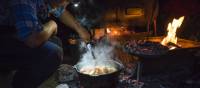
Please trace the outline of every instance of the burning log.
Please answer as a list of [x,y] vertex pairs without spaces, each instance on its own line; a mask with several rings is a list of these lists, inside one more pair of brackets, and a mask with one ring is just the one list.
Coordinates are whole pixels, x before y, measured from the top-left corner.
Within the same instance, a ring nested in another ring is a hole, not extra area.
[[[200,43],[198,42],[193,41],[185,39],[179,38],[177,38],[177,40],[178,46],[182,48],[183,49],[188,49],[200,47]],[[149,37],[145,39],[148,41],[157,42],[161,42],[163,38],[163,36],[159,36],[161,37]]]
[[171,50],[175,49],[176,48],[180,48],[182,47],[178,45],[171,42],[170,41],[167,45],[170,49]]

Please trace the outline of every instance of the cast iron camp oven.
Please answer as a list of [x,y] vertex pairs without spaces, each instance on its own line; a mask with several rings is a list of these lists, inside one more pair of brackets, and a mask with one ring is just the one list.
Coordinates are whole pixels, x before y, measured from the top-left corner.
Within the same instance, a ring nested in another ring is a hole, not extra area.
[[83,86],[85,88],[116,88],[118,81],[118,77],[121,71],[123,70],[124,66],[118,62],[117,61],[109,60],[110,61],[105,61],[106,66],[107,65],[112,64],[113,67],[117,69],[115,72],[101,75],[95,76],[90,75],[81,73],[80,71],[82,67],[83,68],[84,66],[88,66],[87,65],[79,64],[79,63],[74,66],[74,67],[78,73],[79,75],[79,79],[82,87]]

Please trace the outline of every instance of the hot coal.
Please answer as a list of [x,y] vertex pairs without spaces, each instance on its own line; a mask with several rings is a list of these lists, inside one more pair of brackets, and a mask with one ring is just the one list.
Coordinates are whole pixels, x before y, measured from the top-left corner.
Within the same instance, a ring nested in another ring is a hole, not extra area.
[[133,40],[126,42],[126,44],[124,46],[124,50],[129,53],[137,55],[143,55],[152,56],[159,55],[163,55],[168,52],[169,48],[160,44],[159,42],[154,42],[142,40]]

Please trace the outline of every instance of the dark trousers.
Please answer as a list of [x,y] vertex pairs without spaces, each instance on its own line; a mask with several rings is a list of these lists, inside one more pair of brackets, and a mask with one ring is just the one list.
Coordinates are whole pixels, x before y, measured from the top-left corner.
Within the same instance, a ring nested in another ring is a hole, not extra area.
[[63,51],[61,45],[61,41],[57,38],[50,39],[50,40],[44,43],[44,44],[37,48],[31,48],[27,46],[21,42],[14,38],[10,36],[6,35],[2,36],[0,36],[0,70],[5,69],[16,69],[16,72],[14,76],[12,84],[13,88],[36,88],[45,80],[50,76],[51,76],[53,72],[55,72],[58,67],[61,63],[63,56]]

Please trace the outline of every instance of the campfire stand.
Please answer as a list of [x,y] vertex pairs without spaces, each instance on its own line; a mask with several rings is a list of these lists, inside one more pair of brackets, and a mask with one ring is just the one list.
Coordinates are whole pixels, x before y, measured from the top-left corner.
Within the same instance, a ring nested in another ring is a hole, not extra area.
[[[139,58],[137,64],[137,68],[136,72],[137,71],[135,75],[136,75],[136,80],[138,84],[137,84],[136,88],[141,88],[141,85],[138,83],[141,82],[143,80],[142,76],[154,74],[154,75],[157,74],[164,72],[164,73],[171,70],[177,69],[179,67],[183,66],[183,65],[187,67],[188,66],[190,68],[193,68],[196,62],[194,62],[196,61],[194,60],[198,58],[192,58],[194,57],[191,58],[191,54],[183,53],[183,55],[179,54],[180,53],[176,53],[172,52],[174,53],[169,53],[168,55],[160,56],[162,57],[150,58],[138,56],[135,56]],[[187,63],[194,63],[193,65]],[[170,65],[170,59],[172,63]],[[180,56],[175,56],[177,55],[182,55]],[[191,69],[191,71],[195,71],[192,69]],[[185,56],[184,58],[181,56]],[[153,65],[155,66],[152,66]],[[145,82],[144,83],[145,85]]]
[[[194,53],[200,49],[200,43],[194,41],[183,39],[178,38],[178,44],[182,45],[181,46],[181,48],[179,49],[172,50],[165,54],[165,55],[149,57],[132,55],[133,54],[129,54],[130,56],[135,57],[137,64],[136,63],[137,67],[137,74],[134,75],[134,78],[136,78],[138,82],[142,80],[142,81],[146,79],[144,78],[149,75],[161,74],[164,73],[173,72],[177,70],[184,69],[185,67],[189,68],[190,72],[192,72],[196,62],[195,61]],[[115,37],[114,41],[116,41],[120,42],[117,48],[121,48],[127,41],[132,40],[145,40],[155,42],[159,42],[163,39],[162,35],[161,37],[147,37],[146,34],[138,34],[134,35],[126,35]],[[133,58],[125,57],[123,54],[121,60],[123,61],[121,62],[129,63],[131,62],[126,62],[131,60],[135,58]],[[122,54],[126,53],[124,52],[125,53],[120,53]],[[138,59],[136,59],[137,57]]]
[[141,88],[144,84],[144,82],[141,86],[140,81],[140,75],[141,67],[141,63],[140,60],[137,64],[137,72],[136,76],[137,74],[136,82],[137,80],[136,86],[137,88]]
[[[137,70],[136,70],[136,86],[135,86],[136,88],[142,88],[143,85],[145,84],[143,82],[141,82],[140,78],[142,77],[142,68],[145,60],[146,61],[146,59],[153,59],[153,58],[159,58],[154,56],[153,57],[147,58],[147,56],[141,56],[141,55],[133,55],[133,56],[135,56],[135,57],[139,58],[137,62],[137,67],[136,68]],[[132,55],[132,54],[131,54]],[[142,84],[141,84],[142,83]]]

